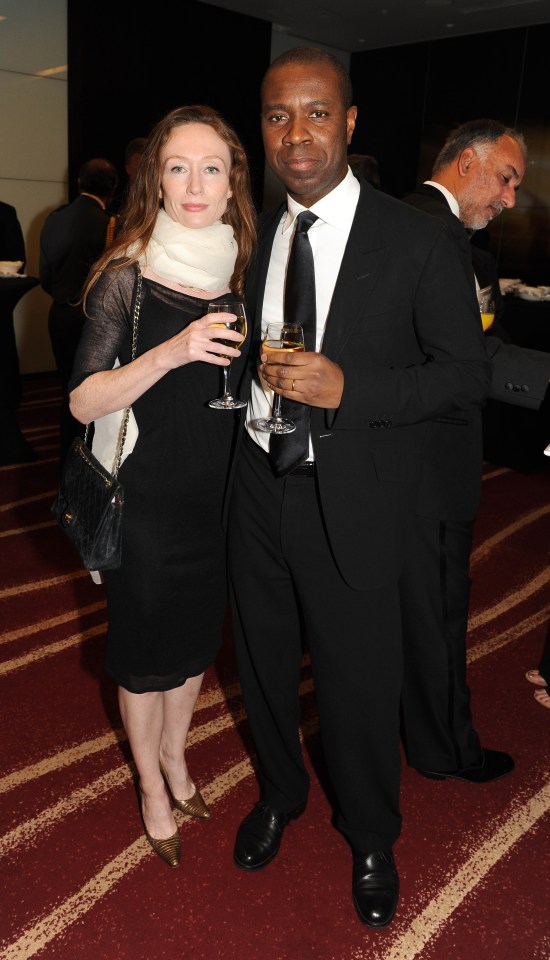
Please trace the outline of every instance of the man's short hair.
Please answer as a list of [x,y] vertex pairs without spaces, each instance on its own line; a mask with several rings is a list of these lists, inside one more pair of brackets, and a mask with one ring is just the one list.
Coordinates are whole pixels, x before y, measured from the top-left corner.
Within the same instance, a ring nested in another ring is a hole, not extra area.
[[83,163],[79,170],[78,179],[79,190],[100,197],[101,199],[108,198],[112,195],[118,183],[118,173],[116,167],[109,160],[102,158],[94,158]]
[[312,46],[303,46],[290,49],[282,53],[271,63],[264,76],[262,84],[262,97],[266,79],[273,68],[292,64],[305,65],[313,65],[321,63],[331,66],[336,73],[344,106],[346,110],[353,105],[353,93],[351,81],[348,73],[342,62],[330,52]]
[[517,142],[525,158],[527,149],[523,135],[515,129],[495,120],[482,118],[463,123],[449,134],[433,165],[432,174],[438,173],[458,158],[464,149],[490,146],[505,135]]

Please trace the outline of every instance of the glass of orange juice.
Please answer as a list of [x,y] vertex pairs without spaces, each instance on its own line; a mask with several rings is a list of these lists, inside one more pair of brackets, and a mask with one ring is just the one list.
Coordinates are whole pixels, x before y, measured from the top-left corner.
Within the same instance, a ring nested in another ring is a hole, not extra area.
[[485,333],[493,324],[495,315],[495,302],[491,288],[486,288],[479,291],[478,298],[483,329]]

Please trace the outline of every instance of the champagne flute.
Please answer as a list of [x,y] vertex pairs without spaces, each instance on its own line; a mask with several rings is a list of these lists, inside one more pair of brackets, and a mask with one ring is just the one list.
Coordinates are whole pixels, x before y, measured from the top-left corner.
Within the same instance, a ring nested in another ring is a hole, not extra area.
[[[262,346],[262,352],[271,352],[281,354],[304,351],[304,338],[302,325],[296,324],[279,324],[268,324]],[[256,425],[259,429],[276,434],[284,434],[292,432],[297,428],[291,419],[283,417],[281,413],[281,402],[282,398],[280,394],[275,394],[271,417],[257,420]],[[284,362],[284,355],[276,359],[276,363]]]
[[[216,337],[216,341],[230,347],[239,348],[247,337],[247,321],[245,308],[243,302],[231,300],[212,302],[208,305],[208,313],[228,313],[236,315],[223,322],[212,323],[213,326],[235,330],[241,334],[241,341],[236,341]],[[229,365],[223,367],[223,395],[208,402],[209,407],[220,410],[233,410],[240,409],[246,406],[246,401],[235,398],[232,394],[230,384],[230,374],[232,357],[227,357],[230,361]]]

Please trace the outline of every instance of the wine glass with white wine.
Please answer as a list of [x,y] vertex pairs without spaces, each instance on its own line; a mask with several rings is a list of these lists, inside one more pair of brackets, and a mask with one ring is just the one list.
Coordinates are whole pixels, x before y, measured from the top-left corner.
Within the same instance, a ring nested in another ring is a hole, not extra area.
[[[284,362],[284,354],[295,352],[304,351],[304,337],[302,325],[296,324],[279,324],[268,324],[262,345],[262,352],[280,354],[276,359],[276,364]],[[282,398],[280,394],[275,394],[272,415],[268,418],[262,418],[256,421],[256,425],[259,429],[276,434],[284,434],[292,432],[297,428],[291,419],[283,417],[281,413],[281,402]]]
[[[242,339],[238,341],[227,339],[222,337],[216,338],[217,342],[239,349],[247,335],[247,321],[246,312],[243,302],[226,299],[225,301],[211,302],[208,306],[208,313],[227,313],[236,315],[226,321],[213,323],[212,326],[234,330],[241,334]],[[240,409],[246,406],[246,401],[236,398],[232,395],[230,383],[230,374],[232,357],[227,357],[230,361],[229,365],[223,367],[223,395],[208,402],[209,407],[220,410],[233,410]]]

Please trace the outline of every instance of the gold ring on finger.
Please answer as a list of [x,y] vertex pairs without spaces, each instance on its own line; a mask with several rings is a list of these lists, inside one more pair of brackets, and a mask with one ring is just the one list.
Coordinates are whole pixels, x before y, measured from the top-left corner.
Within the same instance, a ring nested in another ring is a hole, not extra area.
[[292,384],[291,389],[293,393],[295,389],[295,382],[296,381],[292,380]]

